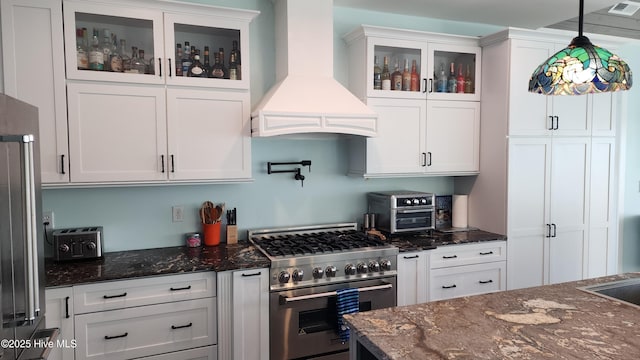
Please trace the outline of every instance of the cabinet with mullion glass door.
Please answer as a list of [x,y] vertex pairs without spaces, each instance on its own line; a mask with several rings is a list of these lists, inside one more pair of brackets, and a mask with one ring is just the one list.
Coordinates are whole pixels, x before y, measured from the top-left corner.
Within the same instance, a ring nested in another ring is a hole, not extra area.
[[[248,24],[255,14],[251,12],[240,12],[232,9],[216,8],[211,13],[194,11],[189,13],[168,4],[162,8],[139,5],[135,2],[119,3],[109,6],[98,3],[69,0],[65,2],[65,24],[74,24],[65,28],[65,38],[67,58],[67,78],[77,80],[104,81],[243,89],[249,89],[249,71]],[[222,49],[221,66],[239,69],[234,77],[227,69],[221,77],[214,76],[208,71],[205,76],[194,78],[188,75],[189,66],[193,61],[192,49],[198,53],[203,64],[205,47],[210,49],[210,66],[214,65],[215,55]],[[80,60],[79,49],[87,53],[88,60],[87,66]],[[236,64],[229,64],[232,52]],[[182,51],[178,53],[178,43]],[[103,51],[101,58],[98,49]]]
[[[463,39],[469,43],[469,45],[461,45],[449,43],[443,43],[435,42],[429,43],[429,56],[427,73],[431,75],[427,82],[427,98],[437,100],[480,101],[480,73],[481,59],[480,54],[481,50],[479,46],[472,44],[478,40]],[[457,39],[452,40],[453,41],[462,41]]]

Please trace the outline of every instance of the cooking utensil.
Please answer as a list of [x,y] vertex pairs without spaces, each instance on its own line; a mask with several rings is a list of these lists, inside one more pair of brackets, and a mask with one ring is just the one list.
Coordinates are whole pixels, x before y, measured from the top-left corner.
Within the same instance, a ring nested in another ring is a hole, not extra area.
[[200,211],[201,222],[204,224],[212,224],[220,221],[221,216],[223,211],[224,204],[216,206],[213,202],[209,201],[205,201],[202,205]]

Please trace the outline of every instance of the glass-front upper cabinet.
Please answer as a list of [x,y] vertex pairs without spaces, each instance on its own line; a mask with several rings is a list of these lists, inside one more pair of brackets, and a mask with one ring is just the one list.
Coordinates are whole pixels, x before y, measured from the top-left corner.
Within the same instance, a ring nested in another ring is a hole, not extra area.
[[119,2],[113,6],[85,1],[68,0],[64,2],[64,14],[65,30],[66,69],[68,79],[191,86],[249,89],[249,23],[256,13],[247,11],[212,7],[192,8],[181,8],[179,13],[170,8],[135,7],[136,2]]
[[430,43],[428,47],[429,49],[427,92],[428,99],[476,101],[480,100],[481,79],[480,75],[481,63],[481,48],[477,46],[456,45],[452,44]]

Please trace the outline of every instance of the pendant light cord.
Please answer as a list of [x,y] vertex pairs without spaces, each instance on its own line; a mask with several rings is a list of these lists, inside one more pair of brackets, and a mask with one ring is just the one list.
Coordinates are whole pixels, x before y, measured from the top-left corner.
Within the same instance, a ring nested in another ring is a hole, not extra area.
[[579,36],[582,37],[583,35],[583,31],[584,11],[584,0],[580,0],[579,3]]

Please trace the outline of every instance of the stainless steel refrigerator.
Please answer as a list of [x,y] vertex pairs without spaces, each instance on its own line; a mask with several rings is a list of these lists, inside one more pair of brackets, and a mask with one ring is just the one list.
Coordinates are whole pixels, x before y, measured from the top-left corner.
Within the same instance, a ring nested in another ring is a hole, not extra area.
[[0,336],[0,359],[5,360],[45,359],[50,348],[55,345],[56,329],[44,329],[45,302],[44,293],[44,246],[43,241],[38,134],[38,108],[0,93],[0,293],[0,307],[2,314],[2,326]]

